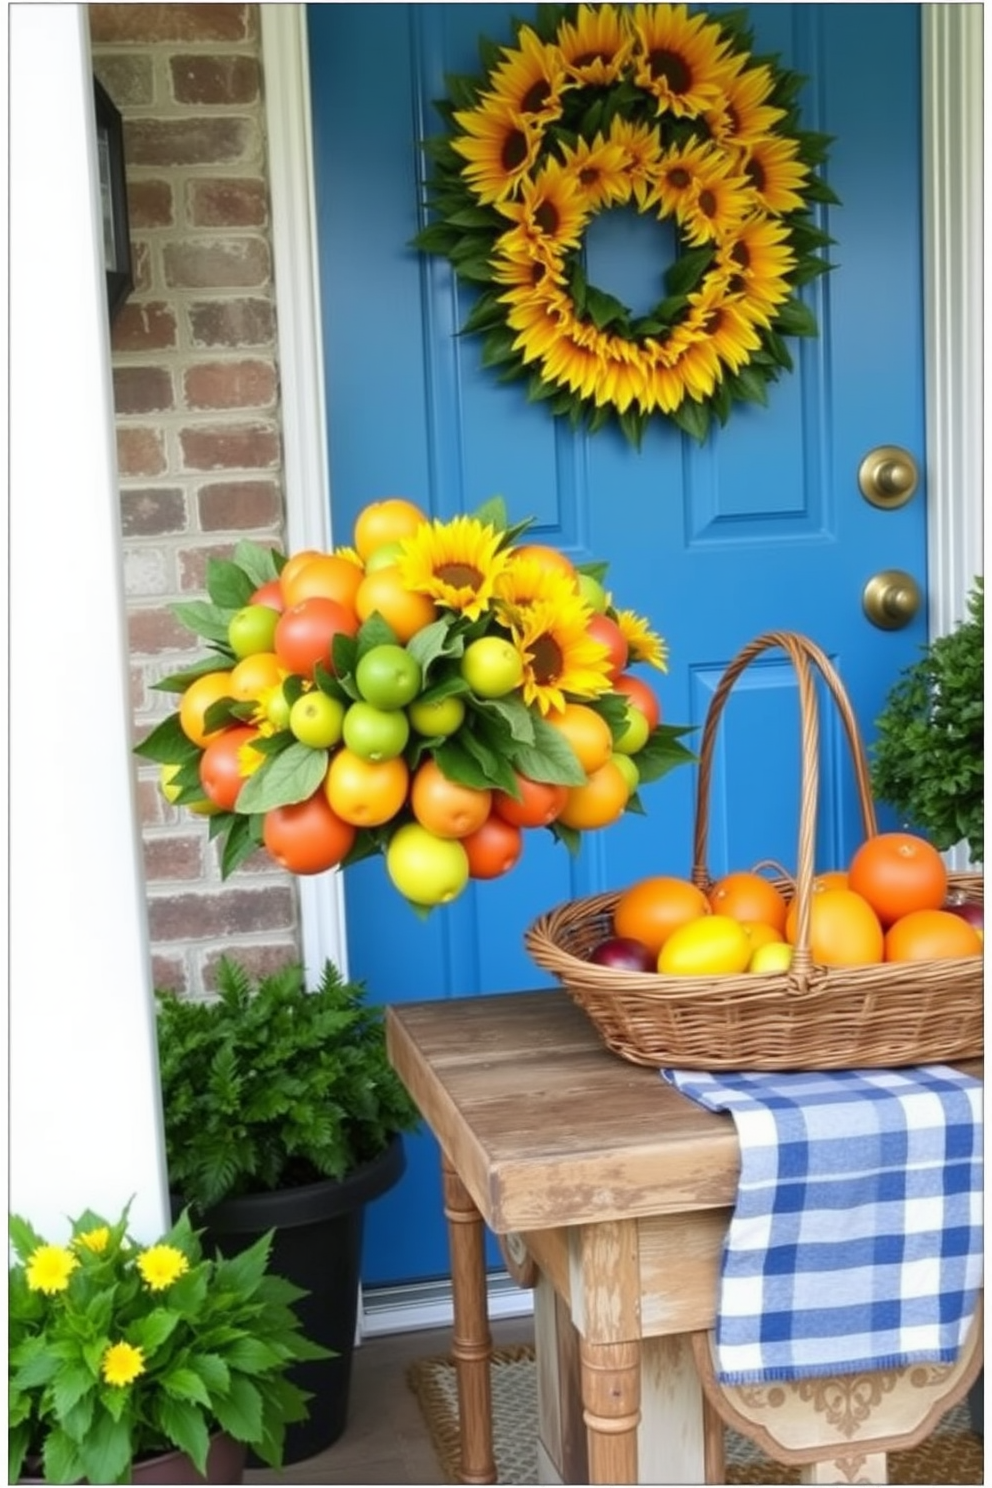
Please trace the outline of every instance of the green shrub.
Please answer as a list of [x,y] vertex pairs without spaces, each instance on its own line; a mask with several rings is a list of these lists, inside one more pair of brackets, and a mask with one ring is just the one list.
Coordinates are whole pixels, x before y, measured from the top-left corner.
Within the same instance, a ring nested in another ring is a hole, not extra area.
[[363,986],[345,981],[329,961],[315,990],[307,991],[302,966],[291,965],[254,983],[244,967],[226,958],[219,964],[217,1000],[199,1003],[159,991],[157,1025],[169,1183],[173,1192],[200,1213],[228,1197],[292,1187],[326,1178],[338,1179],[382,1153],[395,1133],[414,1128],[420,1117],[387,1059],[382,1011],[365,1004]]
[[906,816],[908,826],[923,833],[943,852],[965,839],[973,862],[982,860],[984,833],[984,680],[983,581],[977,578],[968,600],[969,617],[952,632],[927,644],[920,659],[900,675],[877,722],[878,736],[870,751],[874,794]]

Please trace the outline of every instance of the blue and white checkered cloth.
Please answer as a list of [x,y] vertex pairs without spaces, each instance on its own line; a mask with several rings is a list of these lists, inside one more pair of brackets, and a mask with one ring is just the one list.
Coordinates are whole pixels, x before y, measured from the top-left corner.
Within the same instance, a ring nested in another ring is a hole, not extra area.
[[953,1362],[966,1335],[983,1277],[982,1083],[945,1065],[916,1068],[788,1073],[703,1073],[665,1068],[661,1077],[710,1110],[729,1111],[737,1127],[742,1163],[737,1200],[724,1248],[716,1331],[717,1374],[724,1383],[742,1384],[899,1367],[918,1361]]

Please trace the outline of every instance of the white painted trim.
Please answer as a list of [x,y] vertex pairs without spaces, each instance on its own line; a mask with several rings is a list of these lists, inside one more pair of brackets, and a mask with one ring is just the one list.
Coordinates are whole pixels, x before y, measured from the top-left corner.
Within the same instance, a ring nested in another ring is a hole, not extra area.
[[[415,1284],[367,1290],[363,1293],[360,1323],[361,1336],[368,1337],[428,1329],[449,1328],[453,1325],[453,1305],[450,1279],[442,1282]],[[506,1272],[498,1272],[488,1277],[487,1308],[490,1321],[532,1316],[534,1311],[534,1292],[517,1287]]]
[[[983,52],[984,6],[965,4],[924,4],[922,10],[924,284],[927,446],[929,631],[932,637],[946,633],[966,616],[966,595],[976,574],[983,572]],[[946,856],[952,868],[968,869],[967,847],[958,847]]]
[[[319,273],[317,253],[305,5],[262,4],[260,8],[270,185],[288,544],[291,550],[331,546],[329,486],[325,431]],[[328,958],[347,976],[343,874],[333,871],[298,881],[303,957],[309,982],[317,979]]]

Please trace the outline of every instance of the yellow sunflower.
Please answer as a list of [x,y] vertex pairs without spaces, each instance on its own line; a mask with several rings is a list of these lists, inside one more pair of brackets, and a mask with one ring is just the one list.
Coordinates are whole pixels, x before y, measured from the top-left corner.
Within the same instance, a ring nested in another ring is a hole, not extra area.
[[735,372],[750,359],[750,354],[761,346],[761,339],[755,328],[755,322],[742,299],[727,299],[722,281],[711,278],[701,289],[689,295],[690,312],[685,323],[689,330],[698,329],[721,362]]
[[566,171],[570,171],[576,179],[590,209],[596,211],[629,201],[632,192],[633,184],[624,147],[615,141],[607,141],[598,133],[591,144],[580,138],[574,148],[564,144],[561,148]]
[[635,82],[657,98],[660,113],[668,111],[677,117],[696,117],[720,102],[728,75],[732,74],[734,62],[726,58],[731,42],[721,38],[720,28],[701,15],[689,19],[686,5],[638,5],[634,9],[632,24],[635,37],[633,55]]
[[657,409],[665,413],[675,412],[687,396],[700,403],[711,396],[722,376],[720,360],[712,344],[700,328],[688,329],[683,325],[677,328],[668,339],[657,347],[644,391],[642,407],[646,413]]
[[668,149],[652,171],[651,186],[647,196],[647,205],[658,205],[661,216],[678,215],[687,209],[693,198],[703,184],[709,182],[721,171],[726,172],[728,165],[727,157],[709,141],[695,141]]
[[742,295],[766,311],[765,322],[769,321],[775,308],[789,297],[791,290],[789,277],[796,265],[796,255],[789,242],[789,231],[782,223],[760,214],[741,223],[734,233],[721,243],[716,256],[717,268],[725,270],[727,276],[726,291],[729,296]]
[[469,162],[461,171],[480,204],[497,203],[517,189],[536,161],[541,139],[539,127],[525,120],[503,99],[485,101],[477,109],[455,112],[454,119],[463,133],[451,139],[452,148]]
[[694,247],[720,241],[754,210],[756,201],[748,186],[747,177],[729,174],[729,162],[724,161],[719,169],[714,168],[703,173],[677,212],[680,229],[687,245]]
[[499,297],[507,306],[507,326],[518,333],[514,342],[514,348],[519,351],[525,364],[542,358],[560,338],[564,328],[573,318],[572,303],[565,290],[547,280],[529,288],[512,289]]
[[657,130],[642,124],[634,123],[617,114],[611,121],[609,133],[609,142],[621,147],[624,151],[626,172],[630,180],[633,195],[640,209],[644,209],[648,202],[663,151]]
[[591,213],[591,207],[577,179],[558,160],[550,160],[535,177],[525,177],[520,184],[519,199],[498,201],[496,205],[500,213],[517,224],[533,247],[536,256],[549,265],[557,264],[561,254],[578,247],[587,221]]
[[497,282],[519,290],[532,291],[543,285],[545,294],[552,285],[563,286],[566,280],[564,255],[538,257],[533,243],[525,228],[516,227],[500,235],[490,262]]
[[711,137],[723,147],[744,147],[757,136],[773,132],[776,126],[786,115],[785,111],[765,103],[775,86],[771,71],[767,66],[745,67],[741,65],[738,71],[728,74],[724,82],[723,96],[717,105],[702,112]]
[[602,87],[619,81],[630,54],[632,39],[621,12],[610,3],[593,7],[581,4],[574,23],[564,20],[557,31],[557,41],[567,72],[581,84]]
[[562,93],[574,85],[565,67],[562,55],[558,48],[542,41],[530,27],[522,26],[518,34],[516,49],[503,48],[502,55],[506,59],[495,67],[489,79],[492,90],[483,95],[486,100],[501,101],[526,119],[546,124],[560,117],[562,110]]
[[488,608],[493,595],[495,582],[507,563],[507,553],[500,549],[501,533],[473,517],[460,515],[447,522],[436,520],[423,524],[414,535],[405,539],[397,564],[403,582],[410,590],[427,595],[440,605],[459,612],[472,621]]
[[510,628],[515,645],[524,658],[523,701],[537,706],[542,714],[565,707],[566,695],[590,700],[611,690],[609,649],[587,633],[591,613],[567,575],[543,567],[533,559],[512,560],[499,581],[498,611]]
[[652,630],[649,621],[632,610],[625,609],[615,611],[616,622],[628,645],[629,663],[642,662],[650,665],[663,672],[667,672],[668,648],[665,640]]
[[762,136],[750,142],[743,168],[753,186],[761,206],[767,212],[779,215],[804,210],[805,204],[801,191],[808,181],[811,169],[798,159],[799,141],[775,136]]

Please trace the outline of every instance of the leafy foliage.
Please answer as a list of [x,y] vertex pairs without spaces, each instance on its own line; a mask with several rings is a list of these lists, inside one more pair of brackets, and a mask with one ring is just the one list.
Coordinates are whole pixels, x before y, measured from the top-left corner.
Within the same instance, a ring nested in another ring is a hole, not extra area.
[[[247,1445],[273,1468],[281,1465],[286,1425],[306,1419],[308,1395],[285,1377],[291,1364],[329,1356],[326,1350],[306,1339],[292,1304],[307,1294],[267,1270],[272,1236],[267,1234],[235,1259],[206,1259],[186,1212],[157,1244],[168,1248],[169,1282],[150,1284],[141,1269],[148,1251],[129,1235],[127,1210],[115,1224],[88,1210],[73,1223],[70,1245],[54,1248],[69,1273],[57,1290],[40,1289],[31,1262],[47,1243],[22,1217],[10,1217],[10,1237],[17,1260],[9,1272],[9,1482],[16,1484],[25,1465],[51,1483],[128,1483],[136,1459],[179,1448],[204,1472],[210,1436],[222,1430]],[[134,1376],[122,1384],[107,1380],[108,1350],[126,1343]],[[97,1250],[77,1237],[95,1235],[103,1243]]]
[[878,737],[872,748],[872,784],[876,795],[906,815],[911,825],[928,835],[939,849],[946,850],[966,839],[972,861],[983,860],[984,826],[984,658],[983,579],[977,578],[968,599],[969,618],[950,633],[932,640],[916,663],[904,671],[892,689],[877,723]]
[[274,1190],[328,1178],[339,1179],[384,1150],[394,1133],[413,1129],[420,1117],[388,1062],[381,1011],[365,1004],[363,986],[346,982],[329,961],[315,990],[307,991],[302,966],[292,964],[253,983],[245,967],[225,958],[218,967],[218,997],[207,1003],[158,992],[158,1039],[170,1187],[200,1214],[227,1197]]

